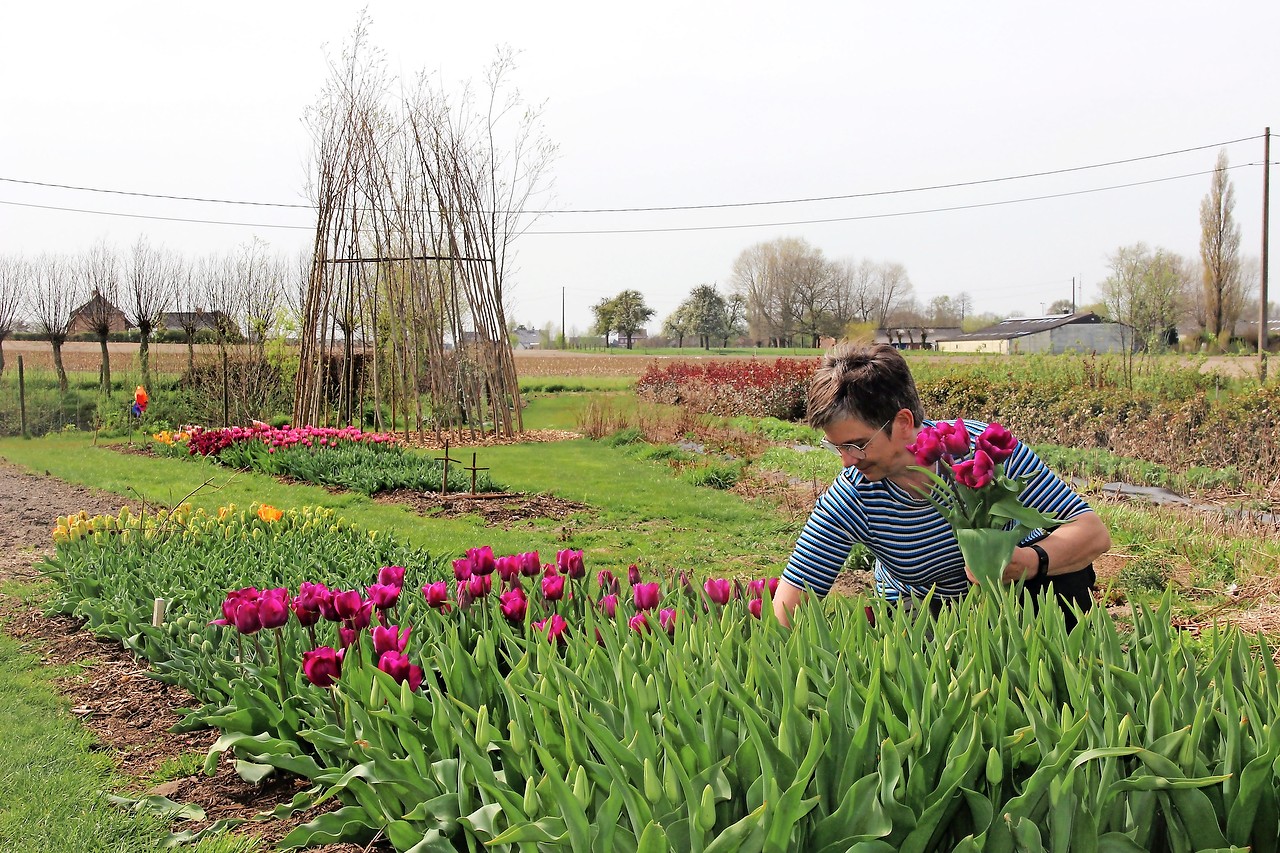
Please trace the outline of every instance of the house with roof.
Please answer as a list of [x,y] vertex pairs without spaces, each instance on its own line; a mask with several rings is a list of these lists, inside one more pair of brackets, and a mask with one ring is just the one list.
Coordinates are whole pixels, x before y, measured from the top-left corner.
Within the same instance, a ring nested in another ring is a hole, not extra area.
[[1025,353],[1063,354],[1068,352],[1087,353],[1118,353],[1134,347],[1132,330],[1126,325],[1107,321],[1093,312],[1078,313],[1029,318],[1011,318],[972,333],[957,335],[938,342],[938,351],[1004,354]]
[[104,297],[99,291],[95,290],[93,296],[85,303],[72,310],[67,330],[68,334],[72,335],[97,332],[104,320],[109,333],[127,332],[131,327],[124,312]]

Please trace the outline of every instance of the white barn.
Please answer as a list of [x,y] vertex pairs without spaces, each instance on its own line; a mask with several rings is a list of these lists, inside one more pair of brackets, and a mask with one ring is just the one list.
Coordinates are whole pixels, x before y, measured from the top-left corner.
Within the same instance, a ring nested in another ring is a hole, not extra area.
[[1011,318],[981,330],[937,342],[938,351],[947,352],[970,352],[999,354],[1032,353],[1060,354],[1069,352],[1090,353],[1118,353],[1133,345],[1132,331],[1123,324],[1105,321],[1092,311],[1037,318]]

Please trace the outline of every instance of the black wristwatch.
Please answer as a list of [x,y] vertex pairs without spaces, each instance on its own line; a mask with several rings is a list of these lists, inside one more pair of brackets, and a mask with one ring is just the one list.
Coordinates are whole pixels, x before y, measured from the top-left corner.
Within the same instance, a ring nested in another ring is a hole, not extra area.
[[1036,573],[1033,579],[1042,580],[1048,576],[1049,558],[1047,552],[1038,544],[1033,543],[1028,546],[1036,552],[1038,556],[1038,564]]

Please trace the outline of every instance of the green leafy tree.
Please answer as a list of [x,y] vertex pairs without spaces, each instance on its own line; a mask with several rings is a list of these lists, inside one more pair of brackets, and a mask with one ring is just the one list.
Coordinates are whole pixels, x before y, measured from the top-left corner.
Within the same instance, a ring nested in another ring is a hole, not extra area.
[[610,331],[616,332],[621,340],[625,341],[626,349],[631,349],[635,333],[643,328],[643,324],[654,316],[655,311],[646,305],[642,294],[638,291],[630,289],[623,291],[611,299],[603,299],[592,308],[596,318],[594,329],[597,333],[607,336]]

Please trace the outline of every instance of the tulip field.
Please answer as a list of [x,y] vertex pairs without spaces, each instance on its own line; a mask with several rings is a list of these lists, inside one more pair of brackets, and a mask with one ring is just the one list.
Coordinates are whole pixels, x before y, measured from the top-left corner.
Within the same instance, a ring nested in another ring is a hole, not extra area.
[[359,428],[295,427],[274,428],[256,421],[248,427],[208,428],[192,426],[175,431],[164,430],[152,436],[149,446],[158,454],[213,462],[229,467],[358,491],[368,495],[400,489],[429,492],[441,491],[442,480],[449,492],[462,492],[472,489],[489,492],[498,488],[487,473],[478,472],[473,480],[459,464],[446,472],[439,461],[407,453],[391,434],[362,432]]
[[769,617],[772,582],[629,570],[625,577],[592,570],[578,550],[495,554],[481,543],[460,554],[433,554],[348,524],[328,510],[251,507],[59,518],[55,554],[44,567],[58,587],[54,607],[147,657],[157,678],[188,688],[198,701],[185,723],[222,730],[206,767],[230,760],[247,780],[288,772],[312,783],[293,805],[332,807],[284,838],[285,847],[380,839],[399,850],[764,851],[1275,850],[1280,842],[1280,684],[1271,649],[1263,640],[1226,629],[1194,635],[1173,628],[1168,597],[1122,628],[1097,607],[1070,633],[1058,608],[1022,605],[1009,593],[977,593],[935,618],[850,598],[800,608],[791,630]]

